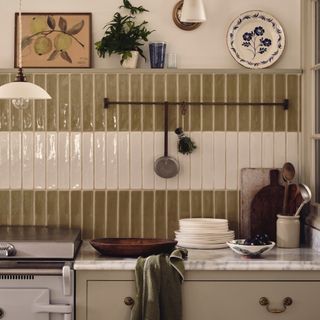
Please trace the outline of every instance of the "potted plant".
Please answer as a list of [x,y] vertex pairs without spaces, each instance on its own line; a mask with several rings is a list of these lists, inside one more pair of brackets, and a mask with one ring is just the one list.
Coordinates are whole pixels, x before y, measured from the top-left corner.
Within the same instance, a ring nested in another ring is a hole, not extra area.
[[145,21],[138,23],[136,21],[136,15],[149,11],[141,6],[137,7],[133,6],[128,0],[123,0],[123,5],[118,8],[121,9],[123,8],[129,11],[129,15],[123,15],[119,12],[115,13],[112,20],[105,26],[105,33],[101,40],[95,43],[95,46],[99,57],[105,58],[106,54],[110,56],[113,54],[117,54],[121,56],[120,64],[124,67],[131,68],[135,68],[137,64],[139,55],[143,57],[146,60],[141,47],[148,41],[148,36],[154,31],[149,31],[146,26],[149,22]]

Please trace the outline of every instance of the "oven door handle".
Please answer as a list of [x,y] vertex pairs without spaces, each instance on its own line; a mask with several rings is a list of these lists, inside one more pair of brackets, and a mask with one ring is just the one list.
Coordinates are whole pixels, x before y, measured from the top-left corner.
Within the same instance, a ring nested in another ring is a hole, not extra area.
[[70,305],[50,305],[36,304],[34,307],[34,312],[37,313],[48,313],[63,314],[64,316],[64,320],[70,320],[72,319],[71,314],[72,316],[72,306]]

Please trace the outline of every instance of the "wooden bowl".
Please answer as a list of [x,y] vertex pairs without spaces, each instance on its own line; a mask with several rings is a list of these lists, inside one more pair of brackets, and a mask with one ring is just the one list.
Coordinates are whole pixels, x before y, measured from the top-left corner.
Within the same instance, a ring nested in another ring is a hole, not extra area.
[[102,238],[100,239],[90,240],[90,244],[101,254],[105,256],[124,257],[137,257],[141,256],[145,257],[154,254],[164,253],[168,253],[172,251],[176,245],[177,241],[162,239],[140,238]]

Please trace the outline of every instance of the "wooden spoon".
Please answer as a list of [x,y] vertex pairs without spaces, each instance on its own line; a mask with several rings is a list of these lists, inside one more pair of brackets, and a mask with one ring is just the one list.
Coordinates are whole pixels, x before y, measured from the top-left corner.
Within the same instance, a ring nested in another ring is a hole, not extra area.
[[282,176],[285,183],[285,190],[283,204],[283,214],[286,214],[287,212],[288,193],[288,186],[293,179],[294,179],[295,173],[295,169],[292,163],[287,162],[287,163],[284,164],[282,170]]

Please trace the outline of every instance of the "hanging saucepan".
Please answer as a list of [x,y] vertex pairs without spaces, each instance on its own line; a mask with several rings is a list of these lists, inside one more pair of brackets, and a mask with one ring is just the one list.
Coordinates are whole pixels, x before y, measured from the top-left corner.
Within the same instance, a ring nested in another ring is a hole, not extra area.
[[166,179],[175,177],[179,172],[180,167],[179,163],[175,158],[168,156],[168,109],[169,105],[167,101],[164,104],[164,156],[161,157],[156,160],[154,164],[154,170],[157,175],[161,177]]

